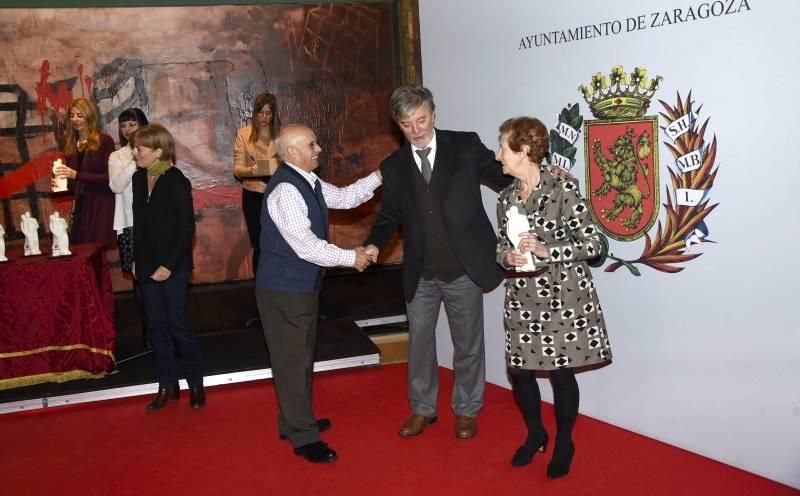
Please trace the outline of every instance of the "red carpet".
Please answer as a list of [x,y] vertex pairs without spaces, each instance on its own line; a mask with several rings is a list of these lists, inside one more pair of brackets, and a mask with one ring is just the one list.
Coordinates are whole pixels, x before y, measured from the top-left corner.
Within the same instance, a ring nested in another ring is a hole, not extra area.
[[[479,420],[479,435],[469,442],[455,439],[449,400],[453,374],[443,369],[439,422],[417,438],[404,439],[395,434],[409,412],[405,398],[405,364],[375,368],[323,373],[315,378],[315,407],[318,415],[332,418],[333,428],[322,436],[339,454],[339,460],[329,465],[315,466],[294,455],[288,443],[277,439],[276,404],[271,381],[209,388],[207,409],[192,412],[185,393],[180,402],[154,414],[143,411],[147,398],[140,397],[0,417],[0,495],[22,495],[368,495],[637,495],[798,495],[799,491],[586,417],[579,417],[574,438],[577,452],[569,477],[549,482],[544,472],[551,453],[536,456],[529,467],[511,468],[510,457],[524,437],[524,427],[508,390],[487,385],[486,405]],[[545,408],[545,423],[552,433],[554,424],[551,408]]]

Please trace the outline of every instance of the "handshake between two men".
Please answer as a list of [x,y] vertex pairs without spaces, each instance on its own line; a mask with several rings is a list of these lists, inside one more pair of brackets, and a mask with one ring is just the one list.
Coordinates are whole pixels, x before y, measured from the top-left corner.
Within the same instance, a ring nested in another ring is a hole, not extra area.
[[375,245],[369,245],[367,246],[360,246],[355,248],[356,258],[354,268],[360,272],[364,270],[370,265],[377,262],[379,250]]

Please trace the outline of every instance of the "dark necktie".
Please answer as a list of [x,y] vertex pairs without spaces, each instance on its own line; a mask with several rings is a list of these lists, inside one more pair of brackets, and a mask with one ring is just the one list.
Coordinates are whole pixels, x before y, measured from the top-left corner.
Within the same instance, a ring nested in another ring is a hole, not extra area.
[[329,235],[327,217],[327,207],[322,190],[321,184],[321,180],[317,179],[315,182],[314,189],[315,196],[323,212],[325,218],[324,229],[325,238],[327,241]]
[[314,189],[315,195],[318,201],[321,203],[324,201],[324,197],[322,191],[320,179],[315,181]]
[[432,149],[430,148],[416,150],[416,154],[420,157],[421,163],[421,172],[426,183],[430,182],[432,171],[432,167],[428,159],[428,155]]

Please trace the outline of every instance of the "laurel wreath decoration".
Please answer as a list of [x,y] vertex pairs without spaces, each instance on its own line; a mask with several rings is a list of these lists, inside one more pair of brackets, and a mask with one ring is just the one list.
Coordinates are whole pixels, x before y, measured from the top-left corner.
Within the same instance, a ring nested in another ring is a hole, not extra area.
[[[635,260],[623,260],[609,254],[608,258],[616,261],[605,268],[605,272],[613,272],[624,265],[631,273],[638,276],[641,272],[633,265],[642,264],[663,272],[677,273],[685,268],[675,264],[685,263],[698,257],[703,253],[686,253],[688,247],[687,238],[699,230],[707,232],[703,220],[715,209],[718,204],[709,205],[707,198],[694,206],[686,206],[673,203],[673,191],[682,188],[708,190],[712,188],[718,169],[714,167],[717,149],[716,135],[708,147],[704,139],[709,119],[707,117],[698,130],[697,121],[693,121],[688,131],[676,139],[674,143],[662,142],[676,159],[697,150],[701,151],[702,165],[697,169],[682,174],[669,167],[672,189],[666,186],[666,203],[662,204],[666,211],[666,220],[663,228],[659,219],[656,236],[652,240],[649,234],[645,233],[645,245],[641,256]],[[682,100],[678,92],[675,107],[659,99],[666,112],[659,113],[667,123],[666,127],[682,117],[693,112],[692,107],[691,90],[686,98]],[[705,236],[698,239],[700,243],[713,242]],[[694,112],[695,116],[701,112],[702,105]],[[607,245],[607,239],[603,239],[603,243]]]
[[[550,129],[550,152],[558,154],[570,160],[570,168],[575,165],[577,149],[570,141],[562,137],[555,129]],[[562,109],[558,117],[558,123],[567,125],[576,130],[581,130],[583,123],[583,118],[580,113],[579,104],[575,103],[574,105],[568,105]]]

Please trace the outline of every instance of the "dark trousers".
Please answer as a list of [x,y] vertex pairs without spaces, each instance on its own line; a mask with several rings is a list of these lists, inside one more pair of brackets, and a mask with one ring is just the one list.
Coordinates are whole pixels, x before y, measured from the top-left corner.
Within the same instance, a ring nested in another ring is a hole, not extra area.
[[141,286],[137,278],[133,278],[132,289],[135,303],[142,321],[142,341],[146,348],[152,348],[152,344],[150,341],[149,334],[146,322],[144,309],[140,286]]
[[253,265],[252,268],[254,275],[257,270],[260,253],[261,213],[264,196],[264,194],[243,189],[242,196],[242,206],[249,237],[253,251],[252,260]]
[[190,269],[173,272],[167,280],[160,282],[143,282],[138,285],[144,312],[145,321],[158,365],[160,387],[170,387],[176,385],[179,379],[177,368],[176,351],[180,356],[189,386],[203,386],[203,358],[196,335],[194,334],[188,314],[188,285]]
[[314,355],[317,339],[319,300],[319,292],[295,293],[275,291],[264,288],[256,288],[256,299],[269,353],[274,385],[277,395],[279,407],[278,424],[279,433],[286,436],[295,448],[318,441],[319,433],[312,406],[312,379]]

